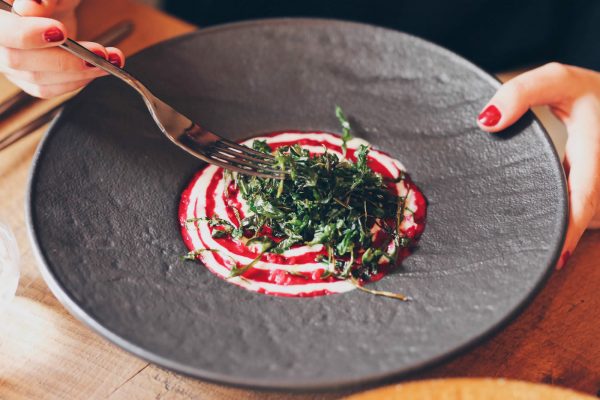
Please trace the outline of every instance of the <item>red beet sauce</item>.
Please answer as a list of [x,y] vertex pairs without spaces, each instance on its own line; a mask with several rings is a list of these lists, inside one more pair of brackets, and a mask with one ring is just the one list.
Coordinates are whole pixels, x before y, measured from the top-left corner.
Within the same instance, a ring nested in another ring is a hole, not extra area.
[[[321,278],[325,268],[307,272],[297,272],[290,274],[283,268],[267,269],[251,268],[242,275],[244,279],[258,283],[267,283],[279,286],[316,284],[340,281],[334,277]],[[223,201],[228,218],[237,227],[237,216],[244,218],[239,191],[232,181],[220,197],[214,193],[223,178],[223,170],[219,168],[210,180],[206,191],[208,195],[203,198],[207,217],[214,215],[217,201]],[[416,186],[405,173],[404,184],[413,199],[412,204],[412,214],[404,216],[414,220],[407,229],[401,229],[402,233],[415,243],[421,235],[425,227],[426,211],[426,200],[417,186]],[[197,232],[204,247],[209,248],[195,224],[186,223],[187,219],[192,217],[189,213],[190,196],[202,174],[208,165],[197,173],[182,194],[179,210],[179,218],[183,239],[190,251],[196,250],[190,235],[190,230]],[[323,249],[318,251],[311,251],[288,257],[281,254],[266,253],[261,256],[260,261],[284,265],[295,265],[307,263],[315,263],[315,259],[320,256],[326,256],[326,251]],[[259,252],[230,237],[212,239],[225,249],[237,255],[252,259],[259,257]],[[268,143],[273,150],[281,146],[296,144],[303,146],[327,147],[330,151],[342,151],[339,146],[312,138],[304,138],[299,140],[274,143]],[[259,288],[254,290],[260,293],[280,296],[307,297],[325,295],[335,293],[325,288],[292,294],[281,291]],[[379,273],[370,280],[375,281],[384,277],[388,271],[401,263],[412,251],[408,248],[401,248],[396,264],[382,264]],[[211,252],[213,260],[204,260],[201,254],[197,257],[214,273],[221,276],[210,263],[215,262],[223,266],[233,262],[217,252]],[[370,154],[368,158],[368,167],[385,177],[393,179],[392,172]],[[355,150],[348,147],[346,158],[356,162]],[[269,227],[264,227],[262,233],[277,242],[283,239],[271,237]],[[276,138],[280,134],[300,132],[271,133],[262,137]],[[399,194],[395,184],[390,184],[389,189],[395,194]],[[386,239],[380,230],[374,241]],[[198,209],[194,206],[194,216],[198,216]],[[221,227],[210,227],[211,232]],[[390,156],[380,151],[376,151],[385,156]],[[291,249],[301,247],[297,245]]]

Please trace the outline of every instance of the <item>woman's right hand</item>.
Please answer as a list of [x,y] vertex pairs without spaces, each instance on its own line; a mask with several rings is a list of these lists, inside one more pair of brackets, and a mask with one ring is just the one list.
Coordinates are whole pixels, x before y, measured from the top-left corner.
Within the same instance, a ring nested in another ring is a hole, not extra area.
[[[106,75],[106,73],[57,47],[65,41],[67,37],[75,37],[76,31],[75,9],[81,0],[8,0],[13,6],[14,13],[0,11],[0,72],[4,73],[9,80],[26,92],[36,97],[50,98],[79,89],[98,77]],[[119,49],[111,47],[104,47],[99,44],[90,42],[79,42],[85,47],[120,67],[124,65],[125,57]]]

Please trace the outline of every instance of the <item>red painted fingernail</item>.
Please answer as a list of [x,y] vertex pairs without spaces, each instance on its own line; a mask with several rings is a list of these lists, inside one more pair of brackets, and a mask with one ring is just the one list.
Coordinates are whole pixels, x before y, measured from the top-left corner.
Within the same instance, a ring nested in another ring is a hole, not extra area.
[[122,62],[121,59],[120,55],[119,55],[115,53],[111,53],[113,54],[109,54],[108,59],[109,62],[114,65],[118,67],[120,67]]
[[501,114],[497,107],[493,105],[490,105],[483,111],[479,114],[478,119],[481,124],[488,127],[493,127],[498,123],[501,118]]
[[571,253],[570,251],[566,251],[561,255],[561,259],[560,268],[564,267],[569,259],[571,255]]
[[42,4],[42,0],[32,0],[41,5]]
[[58,28],[54,27],[49,29],[45,32],[43,36],[45,41],[50,43],[55,42],[59,42],[64,40],[64,33]]
[[568,176],[570,172],[570,166],[568,160],[565,158],[563,161],[562,165],[566,175]]
[[[105,53],[99,50],[93,50],[93,53],[105,59],[106,59],[106,57]],[[85,64],[86,66],[94,68],[96,66],[86,61]]]

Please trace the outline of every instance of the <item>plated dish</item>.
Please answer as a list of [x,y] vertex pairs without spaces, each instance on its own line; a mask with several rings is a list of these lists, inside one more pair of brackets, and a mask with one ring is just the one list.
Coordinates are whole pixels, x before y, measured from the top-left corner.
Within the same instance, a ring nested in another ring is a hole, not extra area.
[[400,162],[373,148],[364,140],[351,138],[349,123],[341,110],[337,109],[345,135],[341,136],[323,132],[283,132],[252,138],[241,143],[260,151],[275,155],[280,169],[290,173],[284,180],[241,176],[214,166],[207,166],[198,172],[182,196],[179,215],[184,240],[190,251],[186,259],[199,259],[214,273],[232,283],[249,290],[272,295],[305,297],[341,293],[357,289],[381,296],[407,300],[403,294],[373,290],[363,287],[365,283],[374,282],[399,265],[415,246],[425,227],[426,203],[423,194],[409,178]]
[[40,147],[32,173],[28,201],[28,223],[33,246],[43,276],[55,295],[74,315],[109,340],[140,357],[180,373],[225,384],[258,388],[318,390],[373,384],[411,373],[463,351],[501,328],[534,296],[558,258],[566,224],[566,191],[560,163],[546,134],[529,113],[505,134],[485,135],[476,127],[475,116],[499,85],[492,77],[452,53],[409,35],[365,25],[323,20],[269,20],[214,27],[152,47],[131,58],[127,67],[159,96],[208,128],[236,140],[287,130],[344,134],[330,108],[339,103],[348,116],[356,135],[403,164],[414,183],[427,196],[427,225],[415,249],[398,270],[364,286],[374,290],[402,293],[415,301],[405,303],[356,290],[340,294],[302,298],[266,295],[234,286],[205,267],[179,259],[189,251],[182,239],[179,216],[180,197],[203,165],[161,136],[137,95],[111,78],[97,80],[74,98],[53,124]]

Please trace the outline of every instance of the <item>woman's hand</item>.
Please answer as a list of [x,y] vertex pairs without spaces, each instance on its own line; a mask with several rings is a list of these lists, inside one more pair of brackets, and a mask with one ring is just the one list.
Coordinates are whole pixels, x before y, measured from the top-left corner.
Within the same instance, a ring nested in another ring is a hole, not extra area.
[[484,108],[478,119],[479,127],[488,132],[498,132],[513,124],[531,107],[541,105],[548,105],[553,113],[566,125],[568,133],[565,158],[563,164],[567,177],[570,208],[569,221],[566,239],[557,268],[562,268],[586,229],[590,227],[600,227],[600,73],[576,67],[555,63],[551,63],[522,74],[504,84]]
[[[0,11],[0,72],[4,73],[9,80],[31,95],[44,98],[51,98],[81,88],[95,78],[106,75],[103,71],[69,54],[58,47],[68,36],[75,37],[76,31],[76,22],[75,9],[80,0],[8,0],[16,14]],[[110,47],[106,48],[96,43],[80,42],[87,48],[118,66],[124,66],[124,54],[118,49]]]

